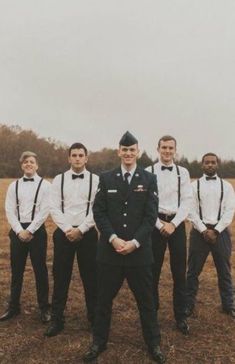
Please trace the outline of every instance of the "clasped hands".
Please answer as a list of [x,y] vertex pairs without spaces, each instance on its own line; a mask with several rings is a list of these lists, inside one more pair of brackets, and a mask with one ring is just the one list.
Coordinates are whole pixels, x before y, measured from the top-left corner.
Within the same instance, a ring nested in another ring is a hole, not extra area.
[[116,252],[122,255],[126,255],[131,253],[132,252],[136,249],[136,246],[133,241],[126,241],[120,238],[117,237],[113,239],[111,243]]
[[33,239],[33,235],[30,231],[26,230],[22,230],[17,234],[19,235],[17,235],[19,239],[23,242],[29,242]]
[[171,222],[167,222],[160,220],[163,225],[160,230],[161,235],[167,238],[168,237],[173,234],[176,228],[174,224]]
[[66,238],[71,242],[80,241],[83,237],[83,235],[79,228],[75,228],[73,227],[71,228],[65,232]]
[[215,244],[215,243],[217,239],[217,234],[215,230],[211,229],[206,229],[206,230],[202,232],[203,237],[206,242],[211,244]]

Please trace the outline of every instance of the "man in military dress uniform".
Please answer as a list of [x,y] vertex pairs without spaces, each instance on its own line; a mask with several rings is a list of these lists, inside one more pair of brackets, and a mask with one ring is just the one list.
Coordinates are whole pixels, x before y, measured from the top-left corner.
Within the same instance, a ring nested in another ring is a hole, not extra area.
[[121,160],[121,167],[101,174],[100,181],[93,208],[95,222],[101,235],[98,244],[98,300],[93,335],[93,343],[82,359],[86,362],[90,362],[106,349],[110,327],[112,303],[126,277],[129,286],[135,297],[139,311],[144,339],[152,358],[159,363],[164,363],[165,359],[160,349],[160,333],[157,321],[156,310],[154,306],[152,284],[152,273],[151,266],[153,259],[151,244],[151,235],[157,216],[158,205],[156,180],[154,176],[138,167],[136,163],[139,152],[138,143],[135,137],[127,131],[120,140],[118,154]]

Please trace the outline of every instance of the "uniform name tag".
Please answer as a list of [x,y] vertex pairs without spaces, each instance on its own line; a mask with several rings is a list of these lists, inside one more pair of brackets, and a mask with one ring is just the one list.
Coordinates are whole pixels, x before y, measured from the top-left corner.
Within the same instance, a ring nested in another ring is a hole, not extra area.
[[109,190],[106,192],[111,193],[117,193],[117,190]]

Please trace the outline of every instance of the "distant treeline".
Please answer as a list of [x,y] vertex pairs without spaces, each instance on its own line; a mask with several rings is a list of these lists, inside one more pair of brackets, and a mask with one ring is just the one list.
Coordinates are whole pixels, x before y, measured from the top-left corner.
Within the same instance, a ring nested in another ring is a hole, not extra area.
[[[67,150],[68,146],[51,138],[41,138],[36,133],[31,130],[24,130],[18,126],[9,126],[0,124],[0,177],[3,178],[17,177],[21,175],[21,172],[19,164],[19,157],[23,151],[30,150],[38,154],[40,165],[39,173],[44,176],[48,177],[52,177],[68,168],[67,158],[68,154]],[[119,159],[117,155],[117,150],[113,149],[105,148],[99,151],[89,153],[89,163],[88,168],[93,172],[98,174],[103,171],[111,169],[115,167],[119,164]],[[182,157],[175,162],[185,167],[189,170],[191,178],[195,178],[201,176],[201,172],[200,161],[194,160],[190,162],[186,157]],[[221,161],[220,170],[220,176],[226,178],[235,178],[235,160],[226,160]],[[148,156],[146,152],[143,152],[139,160],[139,165],[146,167],[155,162]]]

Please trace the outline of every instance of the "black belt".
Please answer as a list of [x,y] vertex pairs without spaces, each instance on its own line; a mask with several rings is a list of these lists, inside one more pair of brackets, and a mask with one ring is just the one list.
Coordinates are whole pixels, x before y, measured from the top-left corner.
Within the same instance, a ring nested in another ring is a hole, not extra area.
[[208,230],[209,229],[214,229],[217,224],[205,224]]
[[159,219],[164,221],[166,222],[170,222],[176,215],[177,214],[172,214],[172,215],[160,213],[158,215]]

